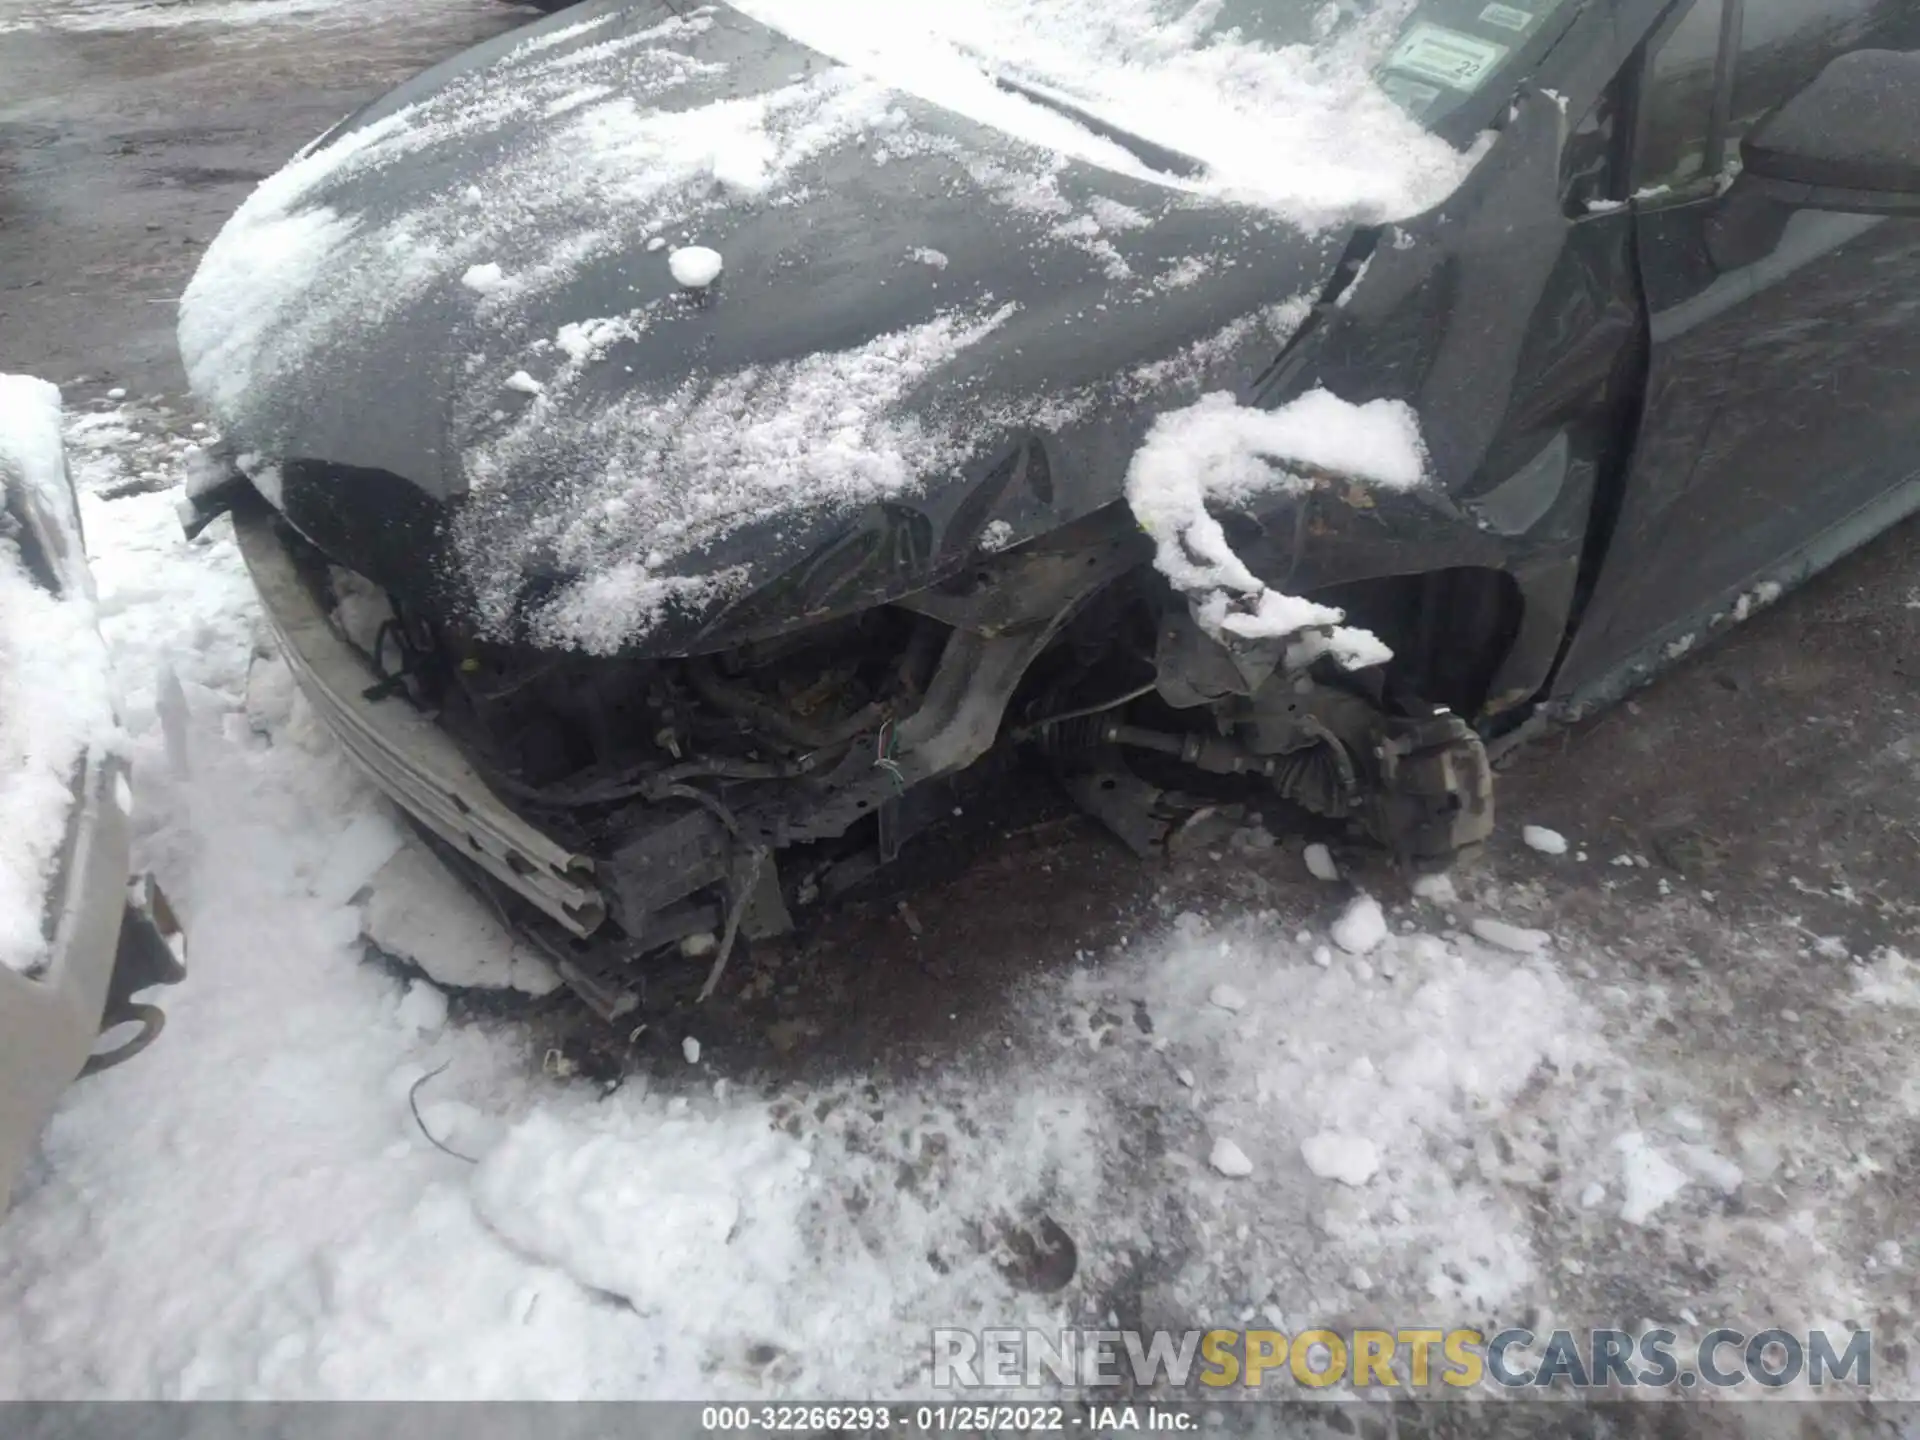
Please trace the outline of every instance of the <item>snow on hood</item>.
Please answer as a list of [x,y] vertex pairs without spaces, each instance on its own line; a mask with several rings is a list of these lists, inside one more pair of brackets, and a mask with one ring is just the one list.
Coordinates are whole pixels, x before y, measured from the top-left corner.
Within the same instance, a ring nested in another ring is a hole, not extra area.
[[[570,251],[491,289],[506,292],[555,278],[594,249],[690,216],[705,185],[719,176],[767,185],[775,178],[758,160],[776,120],[799,111],[832,131],[823,87],[796,86],[761,98],[676,111],[644,108],[713,69],[677,48],[710,28],[710,11],[545,55],[620,16],[610,11],[524,41],[489,66],[463,74],[426,97],[317,141],[257,188],[218,235],[182,298],[179,337],[191,384],[224,421],[247,421],[250,395],[339,337],[375,327],[409,298],[477,265],[497,266],[512,234],[568,232]],[[479,184],[430,189],[393,214],[349,214],[327,200],[349,184],[484,136],[502,141],[502,159]],[[788,146],[789,161],[804,159],[807,146]],[[514,84],[493,83],[510,68]],[[600,77],[619,80],[618,95]]]
[[[572,220],[569,244],[517,280],[519,286],[555,285],[595,250],[682,224],[728,205],[777,202],[786,183],[813,155],[862,138],[891,133],[896,148],[915,143],[897,99],[910,95],[976,121],[1020,144],[1038,181],[1052,157],[1066,157],[1212,199],[1257,205],[1305,229],[1410,216],[1444,200],[1477,160],[1425,131],[1372,84],[1371,73],[1413,0],[1387,0],[1337,44],[1271,46],[1208,22],[1218,3],[1183,7],[1160,0],[966,0],[939,7],[900,7],[887,0],[741,0],[733,8],[845,64],[761,93],[684,104],[689,81],[720,78],[726,67],[696,53],[719,12],[712,6],[598,39],[621,14],[611,10],[535,35],[424,96],[308,149],[256,190],[212,246],[182,301],[181,344],[195,388],[222,411],[236,409],[260,368],[288,364],[335,326],[377,320],[382,296],[456,275],[554,215]],[[484,134],[515,142],[483,189],[427,195],[418,207],[372,225],[340,215],[326,200],[344,180]],[[1068,116],[1000,87],[996,77],[1030,78],[1096,117],[1111,116],[1203,167],[1197,175],[1169,174]]]
[[[965,437],[893,411],[893,402],[960,351],[997,329],[1010,308],[976,319],[946,316],[854,349],[743,370],[710,383],[691,380],[665,397],[640,389],[575,422],[563,404],[581,363],[563,368],[499,442],[473,452],[474,502],[463,514],[462,548],[470,557],[521,558],[543,551],[580,578],[529,618],[536,640],[608,654],[648,627],[664,606],[731,594],[746,579],[744,567],[727,567],[687,577],[656,573],[672,558],[697,550],[736,526],[742,516],[763,514],[803,498],[808,507],[841,512],[906,491],[923,475],[944,471],[967,457]],[[487,499],[543,451],[593,455],[595,463],[567,494],[514,534],[495,522]],[[502,627],[511,619],[521,566],[494,566],[479,593],[482,619]],[[597,339],[587,334],[574,342],[582,357],[591,355]]]
[[[0,373],[0,966],[29,973],[47,960],[44,907],[75,799],[73,786],[89,753],[115,742],[114,694],[105,645],[99,634],[61,438],[59,390],[44,380]],[[56,595],[29,571],[18,539],[22,522],[38,532],[61,590]]]
[[[215,240],[181,302],[180,341],[192,385],[228,432],[266,459],[308,457],[417,477],[388,456],[430,454],[477,501],[457,557],[488,624],[504,628],[536,555],[592,569],[531,619],[543,641],[607,650],[644,633],[666,606],[709,603],[743,583],[697,554],[703,539],[910,493],[985,444],[982,434],[929,436],[906,402],[944,389],[941,372],[1003,313],[980,281],[950,304],[879,333],[851,323],[813,359],[685,356],[678,368],[583,387],[569,411],[565,394],[615,341],[662,330],[691,303],[721,306],[809,276],[742,269],[728,252],[728,233],[808,200],[826,161],[875,167],[914,156],[945,156],[955,183],[980,193],[979,209],[1037,222],[1042,243],[1092,256],[1113,287],[1098,310],[1152,301],[1204,274],[1216,256],[1186,255],[1177,274],[1136,278],[1110,238],[1197,209],[1295,234],[1407,216],[1441,202],[1478,158],[1457,152],[1401,112],[1370,80],[1413,0],[1389,0],[1315,21],[1230,0],[966,0],[942,7],[902,7],[875,0],[748,0],[680,15],[614,7],[485,48],[401,89],[264,181]],[[393,394],[347,395],[350,355],[373,352],[394,326],[409,338],[385,352],[445,376],[400,393],[451,412],[364,418],[364,455],[302,450],[292,427],[331,407],[366,409]],[[629,278],[635,262],[709,245],[725,268],[709,296],[668,295]],[[1103,197],[1082,216],[1060,194],[1063,168],[1076,163],[1166,198],[1160,217]],[[576,507],[494,505],[525,475],[577,477],[593,471]],[[1307,28],[1313,43],[1287,43],[1239,20],[1271,13]],[[616,282],[635,293],[625,311],[577,308]],[[559,374],[536,380],[539,355],[503,352],[509,345],[565,358]],[[1026,230],[1000,237],[1010,264],[1026,245]],[[540,338],[520,332],[541,315],[560,317]],[[1114,122],[1131,127],[1145,144],[1114,139]],[[560,433],[591,448],[561,457]]]

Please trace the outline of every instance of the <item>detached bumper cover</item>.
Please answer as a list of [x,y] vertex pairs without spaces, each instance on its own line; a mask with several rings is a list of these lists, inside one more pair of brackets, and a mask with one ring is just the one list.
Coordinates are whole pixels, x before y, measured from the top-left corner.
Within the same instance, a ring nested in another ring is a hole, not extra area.
[[256,507],[234,513],[236,536],[280,648],[304,693],[359,767],[402,808],[577,937],[589,936],[605,919],[606,907],[589,858],[569,851],[507,807],[466,760],[452,740],[400,698],[368,700],[364,692],[378,680],[356,651],[336,634],[275,533],[273,517]]

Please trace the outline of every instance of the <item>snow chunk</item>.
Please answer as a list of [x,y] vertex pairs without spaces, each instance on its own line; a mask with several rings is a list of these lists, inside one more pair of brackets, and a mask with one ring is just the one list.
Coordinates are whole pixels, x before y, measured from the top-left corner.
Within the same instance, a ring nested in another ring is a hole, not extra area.
[[[113,682],[106,647],[96,627],[95,593],[87,569],[62,441],[60,392],[49,383],[27,376],[0,375],[0,967],[31,973],[48,959],[48,937],[43,927],[47,896],[75,801],[74,782],[91,778],[81,767],[118,745]],[[53,573],[44,576],[28,565],[4,518],[9,512],[23,517]],[[49,578],[61,588],[57,595],[45,587]]]
[[1232,1139],[1221,1137],[1215,1140],[1209,1156],[1209,1165],[1222,1175],[1231,1178],[1244,1178],[1252,1173],[1252,1162]]
[[571,366],[577,369],[597,359],[616,343],[636,337],[647,327],[646,310],[639,310],[624,316],[599,318],[565,323],[559,327],[554,337],[554,346],[567,356]]
[[445,1025],[448,1014],[448,1000],[446,994],[426,981],[416,979],[409,983],[397,1006],[396,1015],[403,1028],[418,1033],[438,1032]]
[[1354,897],[1331,927],[1330,935],[1334,943],[1349,954],[1364,955],[1375,949],[1387,938],[1388,929],[1384,914],[1378,902],[1371,896],[1363,894]]
[[439,858],[419,844],[406,842],[371,879],[362,921],[365,937],[382,950],[421,969],[440,986],[458,989],[511,989],[537,996],[553,992],[562,981],[549,963],[515,939],[493,912],[465,887]]
[[698,1065],[702,1050],[700,1040],[690,1035],[683,1038],[682,1045],[683,1056],[688,1064]]
[[1306,846],[1304,852],[1304,862],[1310,874],[1316,879],[1327,882],[1338,882],[1341,878],[1341,871],[1327,844],[1315,842]]
[[540,1111],[519,1124],[487,1155],[474,1178],[473,1203],[486,1222],[516,1248],[550,1263],[586,1285],[621,1296],[646,1313],[671,1304],[675,1296],[697,1292],[713,1302],[713,1327],[752,1331],[757,1324],[739,1308],[797,1271],[809,1252],[798,1223],[811,1158],[804,1146],[773,1127],[763,1112],[748,1108],[710,1118],[611,1104],[568,1123]]
[[668,258],[669,268],[676,283],[687,289],[704,289],[712,285],[723,269],[723,259],[719,252],[705,246],[688,246],[673,250]]
[[909,251],[909,259],[937,270],[945,270],[951,264],[947,254],[939,250],[926,247],[919,247]]
[[1734,1194],[1744,1182],[1744,1172],[1739,1165],[1704,1145],[1689,1143],[1679,1146],[1680,1159],[1693,1174],[1726,1195]]
[[1625,1197],[1619,1216],[1629,1224],[1642,1225],[1659,1209],[1679,1194],[1688,1182],[1688,1176],[1651,1145],[1642,1132],[1634,1131],[1618,1136],[1614,1144],[1621,1157],[1621,1179]]
[[1489,917],[1475,917],[1471,923],[1472,933],[1485,942],[1504,950],[1519,954],[1534,955],[1544,952],[1552,938],[1546,931],[1521,927]]
[[1017,536],[1012,524],[1004,519],[995,519],[987,524],[982,530],[976,541],[976,547],[982,554],[994,554],[1008,548]]
[[1209,992],[1208,999],[1210,1004],[1225,1011],[1236,1013],[1245,1009],[1248,1003],[1245,994],[1233,986],[1222,983],[1214,986]]
[[504,388],[528,395],[540,395],[544,390],[544,386],[525,370],[517,370],[502,383]]
[[1121,232],[1147,228],[1152,222],[1150,218],[1138,209],[1104,196],[1097,196],[1089,202],[1089,211],[1097,223],[1105,230]]
[[465,287],[483,295],[495,293],[506,285],[506,278],[501,266],[497,263],[487,262],[469,267],[461,277],[461,282]]
[[1241,505],[1271,490],[1302,494],[1317,484],[1371,483],[1393,490],[1418,486],[1428,462],[1416,415],[1403,401],[1377,400],[1356,406],[1318,388],[1274,411],[1245,408],[1224,391],[1158,417],[1127,471],[1126,494],[1134,515],[1156,544],[1155,566],[1188,598],[1203,629],[1223,641],[1277,637],[1298,639],[1288,663],[1300,666],[1325,653],[1349,669],[1382,663],[1392,654],[1371,632],[1343,627],[1343,611],[1269,589],[1236,555],[1211,507]]
[[1417,898],[1439,905],[1450,905],[1457,902],[1457,893],[1450,874],[1442,873],[1420,875],[1412,882],[1412,892]]
[[389,861],[405,842],[405,835],[386,809],[372,809],[362,813],[333,840],[325,863],[316,871],[311,890],[317,898],[334,905],[344,904],[356,895]]
[[1212,267],[1206,259],[1198,256],[1185,256],[1171,265],[1154,280],[1155,288],[1161,290],[1174,290],[1188,288],[1206,278]]
[[1365,1185],[1379,1169],[1380,1159],[1377,1145],[1365,1138],[1324,1131],[1301,1141],[1301,1153],[1308,1167],[1316,1176],[1356,1187]]
[[[1427,457],[1414,411],[1402,401],[1377,400],[1356,407],[1318,388],[1274,411],[1243,408],[1230,393],[1216,392],[1187,407],[1160,416],[1128,470],[1127,495],[1134,512],[1162,549],[1160,568],[1183,589],[1218,586],[1254,594],[1264,587],[1228,548],[1217,521],[1207,513],[1207,502],[1239,503],[1276,489],[1300,493],[1312,485],[1300,471],[1321,471],[1394,489],[1411,489],[1422,481]],[[1181,556],[1179,541],[1194,558]]]
[[1562,834],[1549,828],[1535,825],[1524,825],[1522,831],[1523,842],[1530,848],[1541,853],[1554,856],[1564,855],[1568,849],[1568,842]]
[[1753,591],[1738,596],[1733,612],[1735,622],[1744,622],[1758,609],[1766,607],[1779,598],[1782,588],[1778,582],[1769,581],[1760,583]]

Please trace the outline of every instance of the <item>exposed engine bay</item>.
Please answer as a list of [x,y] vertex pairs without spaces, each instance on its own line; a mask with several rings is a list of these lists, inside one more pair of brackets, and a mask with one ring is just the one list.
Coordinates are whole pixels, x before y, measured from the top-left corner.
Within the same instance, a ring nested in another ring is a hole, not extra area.
[[364,700],[405,703],[449,736],[500,802],[567,850],[588,858],[603,905],[557,911],[512,892],[521,866],[472,875],[606,1018],[628,1011],[645,956],[681,942],[689,954],[713,953],[709,994],[738,943],[788,932],[795,910],[847,892],[894,859],[1002,759],[1025,752],[1044,761],[1070,796],[1144,858],[1162,854],[1183,825],[1220,803],[1279,804],[1350,825],[1414,868],[1445,866],[1492,831],[1491,774],[1479,736],[1452,710],[1407,693],[1390,666],[1350,674],[1326,662],[1290,670],[1278,639],[1226,645],[1204,632],[1151,565],[1125,510],[1108,510],[1006,553],[986,556],[953,579],[895,602],[699,655],[612,660],[493,644],[426,614],[330,562],[282,521],[265,518],[316,604],[368,667]]

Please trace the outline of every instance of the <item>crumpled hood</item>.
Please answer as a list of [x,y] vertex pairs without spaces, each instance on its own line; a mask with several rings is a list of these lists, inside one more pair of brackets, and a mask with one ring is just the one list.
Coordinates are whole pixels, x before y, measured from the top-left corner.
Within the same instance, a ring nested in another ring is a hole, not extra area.
[[[430,70],[332,132],[259,188],[216,240],[182,302],[181,341],[191,380],[236,447],[302,475],[351,469],[355,507],[380,506],[381,476],[402,487],[389,517],[361,515],[327,535],[326,505],[285,494],[289,515],[337,558],[405,591],[395,555],[462,599],[482,632],[563,647],[667,653],[714,633],[730,606],[863,533],[885,560],[861,585],[838,584],[836,609],[918,589],[977,553],[1041,533],[1117,499],[1127,457],[1159,407],[1246,382],[1298,322],[1338,252],[1340,227],[1313,237],[1267,210],[1199,193],[1106,137],[1088,136],[1071,160],[828,60],[734,10],[635,3],[568,12]],[[1046,436],[1045,481],[975,493],[1030,434]],[[725,267],[710,289],[682,287],[669,260],[684,245],[712,247]]]

